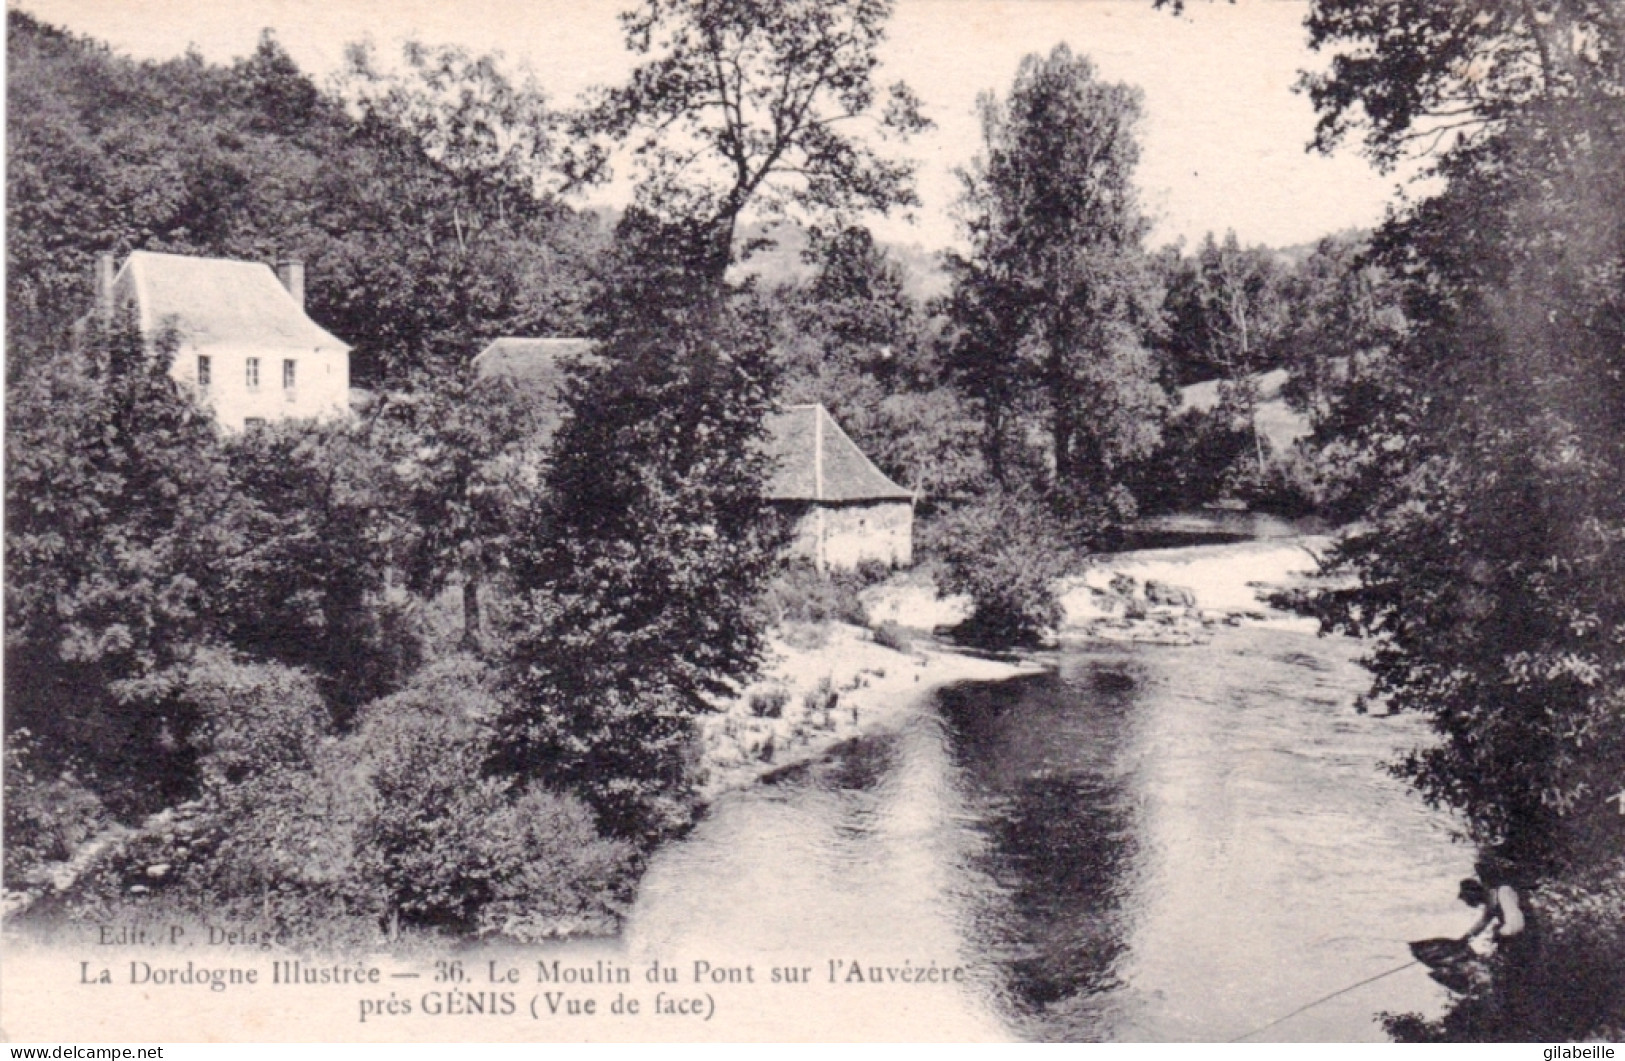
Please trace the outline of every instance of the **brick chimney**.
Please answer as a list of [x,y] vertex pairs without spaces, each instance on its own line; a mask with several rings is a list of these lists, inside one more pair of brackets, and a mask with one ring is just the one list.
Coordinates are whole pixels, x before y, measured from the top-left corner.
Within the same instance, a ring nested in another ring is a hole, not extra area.
[[104,325],[110,325],[114,315],[115,255],[111,252],[102,252],[97,255],[95,267],[95,302],[96,310]]
[[276,262],[275,271],[280,281],[301,308],[305,306],[305,271],[303,262],[296,259],[287,259]]

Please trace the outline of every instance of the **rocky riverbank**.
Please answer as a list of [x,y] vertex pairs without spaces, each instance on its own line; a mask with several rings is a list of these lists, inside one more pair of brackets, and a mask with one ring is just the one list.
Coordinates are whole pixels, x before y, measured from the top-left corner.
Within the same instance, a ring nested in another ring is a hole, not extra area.
[[[773,643],[775,662],[763,679],[702,725],[703,791],[707,797],[750,784],[783,766],[816,758],[840,742],[893,725],[917,708],[929,691],[958,681],[994,681],[1043,669],[1038,662],[992,659],[950,649],[930,633],[955,626],[969,613],[966,599],[939,597],[928,570],[916,568],[869,589],[861,596],[871,628],[842,623],[790,624],[780,629]],[[1320,536],[1093,556],[1085,570],[1058,587],[1067,618],[1055,637],[1058,642],[1100,640],[1168,644],[1204,643],[1217,627],[1268,624],[1313,630],[1314,622],[1270,606],[1267,596],[1306,584],[1329,540]]]
[[923,703],[928,693],[942,686],[963,681],[995,681],[1043,669],[1036,663],[985,658],[949,649],[920,632],[900,630],[893,621],[879,632],[844,623],[792,625],[779,631],[773,642],[774,661],[763,678],[723,711],[704,720],[702,734],[703,773],[702,792],[709,798],[752,783],[784,766],[815,759],[843,741],[896,726]]

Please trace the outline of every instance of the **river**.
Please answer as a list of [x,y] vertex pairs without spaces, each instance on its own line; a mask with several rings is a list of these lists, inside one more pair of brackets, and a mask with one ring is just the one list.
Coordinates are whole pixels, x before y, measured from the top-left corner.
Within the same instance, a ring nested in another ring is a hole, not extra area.
[[[1083,642],[1063,648],[1048,674],[944,689],[892,729],[860,738],[757,786],[723,796],[691,836],[659,853],[644,881],[621,943],[630,958],[703,954],[711,962],[811,968],[812,984],[774,994],[728,1020],[725,1037],[1106,1040],[1228,1040],[1254,1031],[1318,998],[1407,962],[1406,940],[1463,931],[1470,913],[1454,902],[1454,881],[1471,872],[1471,850],[1450,840],[1450,823],[1380,767],[1426,737],[1416,718],[1359,715],[1352,704],[1366,682],[1352,641],[1318,638],[1300,623],[1280,618],[1215,629],[1209,642],[1188,646]],[[1259,1038],[1314,1041],[1381,1041],[1380,1011],[1439,1012],[1446,994],[1413,965],[1272,1025]],[[963,981],[881,991],[852,985],[842,961],[964,967]],[[1245,560],[1246,545],[1182,551],[1191,566]]]

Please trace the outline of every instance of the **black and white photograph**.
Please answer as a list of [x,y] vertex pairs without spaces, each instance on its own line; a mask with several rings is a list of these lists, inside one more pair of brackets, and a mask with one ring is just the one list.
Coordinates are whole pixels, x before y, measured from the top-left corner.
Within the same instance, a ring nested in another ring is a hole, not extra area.
[[1553,1057],[1605,1058],[1625,1036],[1625,0],[8,0],[5,61],[4,844],[0,1038],[45,1046],[157,1044],[739,1042],[1538,1043]]

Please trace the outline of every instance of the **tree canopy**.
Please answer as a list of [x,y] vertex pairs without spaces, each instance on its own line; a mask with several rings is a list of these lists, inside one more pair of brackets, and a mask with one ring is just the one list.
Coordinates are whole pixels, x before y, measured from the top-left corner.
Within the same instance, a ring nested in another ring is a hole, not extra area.
[[[875,84],[878,52],[893,5],[889,0],[796,0],[763,5],[752,0],[649,0],[622,17],[628,49],[645,59],[624,86],[603,91],[578,128],[630,145],[641,175],[637,205],[664,218],[699,226],[706,272],[719,281],[731,260],[737,220],[752,203],[770,215],[795,207],[837,214],[914,204],[911,164],[884,156],[848,130],[855,123],[867,123],[877,135],[903,137],[928,127],[913,93],[900,82],[883,89]],[[605,163],[602,148],[577,153],[577,172],[592,175]]]
[[[1008,98],[981,97],[984,153],[962,176],[971,254],[956,261],[955,313],[963,329],[956,369],[983,412],[991,469],[1004,477],[1020,411],[1042,409],[1053,490],[1057,494],[1112,498],[1120,469],[1154,445],[1163,399],[1144,337],[1158,325],[1160,296],[1141,244],[1150,224],[1140,209],[1132,175],[1139,158],[1140,95],[1134,88],[1098,81],[1093,64],[1060,44],[1049,55],[1024,58]],[[1112,507],[1125,512],[1121,496]]]

